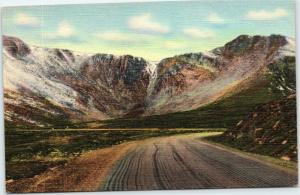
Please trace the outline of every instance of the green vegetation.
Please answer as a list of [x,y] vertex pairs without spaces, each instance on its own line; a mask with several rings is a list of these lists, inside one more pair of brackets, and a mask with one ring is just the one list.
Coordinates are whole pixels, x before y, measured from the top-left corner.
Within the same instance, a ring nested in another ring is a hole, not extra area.
[[227,130],[223,135],[209,138],[209,140],[246,151],[255,153],[284,159],[288,161],[297,161],[297,135],[296,112],[296,99],[295,95],[290,95],[289,97],[279,100],[271,102],[262,106],[258,107],[242,121],[235,126]]
[[256,153],[250,152],[244,150],[240,147],[237,147],[231,143],[226,142],[222,141],[223,135],[222,137],[222,133],[208,133],[206,134],[200,134],[200,136],[198,138],[200,137],[201,141],[204,141],[214,145],[225,149],[230,151],[234,152],[254,158],[265,162],[271,165],[275,165],[293,170],[298,170],[298,166],[297,162],[289,161],[284,160],[276,158],[270,156],[262,155]]
[[296,68],[295,57],[285,57],[285,58],[276,63],[272,63],[268,66],[270,70],[269,74],[267,75],[270,81],[271,87],[271,88],[274,92],[281,93],[286,96],[292,93],[295,93],[296,89]]
[[109,130],[101,131],[93,130],[95,131],[77,130],[39,130],[41,131],[33,130],[8,130],[5,132],[6,158],[6,179],[16,179],[32,177],[44,171],[49,168],[66,163],[71,159],[87,151],[110,146],[133,140],[140,140],[146,138],[160,136],[166,136],[180,134],[203,132],[208,130],[168,130],[163,130]]
[[284,159],[288,161],[297,161],[297,140],[296,107],[296,72],[295,57],[287,57],[275,63],[272,63],[268,65],[270,71],[267,76],[267,80],[270,84],[270,88],[273,94],[279,94],[275,100],[267,102],[259,106],[253,107],[252,112],[248,112],[246,116],[244,117],[234,125],[230,126],[228,130],[222,135],[211,138],[211,140],[232,147],[246,151],[278,158]]

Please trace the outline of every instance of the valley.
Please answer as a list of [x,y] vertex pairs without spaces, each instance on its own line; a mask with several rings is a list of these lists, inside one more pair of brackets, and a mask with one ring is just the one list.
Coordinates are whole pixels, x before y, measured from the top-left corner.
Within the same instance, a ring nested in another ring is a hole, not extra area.
[[154,64],[141,57],[100,53],[88,54],[65,49],[40,47],[28,44],[16,37],[3,36],[5,145],[6,149],[6,183],[8,192],[49,192],[176,189],[213,188],[274,187],[289,187],[297,185],[297,149],[295,67],[295,40],[281,35],[259,36],[240,35],[222,46],[209,51],[181,54],[166,58]]

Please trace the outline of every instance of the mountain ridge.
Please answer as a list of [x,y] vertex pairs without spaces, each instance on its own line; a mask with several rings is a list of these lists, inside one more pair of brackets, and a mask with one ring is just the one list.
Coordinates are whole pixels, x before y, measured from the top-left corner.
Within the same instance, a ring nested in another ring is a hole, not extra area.
[[[68,121],[75,122],[93,120],[103,120],[116,118],[155,115],[177,112],[195,109],[213,101],[229,93],[236,86],[244,80],[255,76],[259,71],[268,72],[267,65],[286,56],[295,55],[295,49],[291,39],[280,35],[262,36],[252,36],[242,35],[223,46],[208,52],[190,53],[175,56],[161,60],[154,69],[152,64],[143,58],[129,55],[116,56],[111,54],[85,54],[64,49],[52,49],[29,46],[19,38],[3,36],[5,120],[9,123],[26,124],[40,127],[55,126],[54,118],[64,118]],[[33,110],[48,111],[42,114],[46,120],[33,118],[29,115],[24,110],[31,114]],[[45,98],[47,103],[43,100],[34,100],[35,97]]]
[[[206,69],[201,71],[197,65],[183,69],[182,72],[185,78],[194,77],[194,74],[188,74],[191,72],[199,71],[203,73],[195,76],[199,77],[189,82],[189,88],[184,90],[187,92],[179,95],[175,93],[170,92],[170,88],[166,89],[169,91],[163,91],[161,87],[159,93],[163,95],[155,94],[158,96],[168,97],[164,103],[156,102],[155,97],[153,98],[150,113],[157,113],[156,109],[160,113],[166,113],[175,111],[171,108],[175,103],[177,111],[184,111],[194,109],[202,105],[207,104],[217,99],[228,92],[218,88],[219,86],[223,87],[228,86],[230,91],[230,85],[237,85],[233,82],[240,82],[245,79],[251,77],[255,77],[255,74],[260,71],[266,72],[267,70],[266,65],[287,55],[296,55],[292,52],[283,52],[277,55],[277,51],[284,51],[289,49],[289,45],[295,46],[288,42],[288,38],[278,35],[272,35],[268,37],[262,36],[252,36],[241,35],[224,46],[203,54],[202,52],[190,54],[190,55],[195,57],[189,57],[189,60],[198,57],[201,66],[199,67],[203,68],[203,64],[213,70]],[[177,58],[182,62],[182,56],[187,55],[187,54],[172,57],[172,61]],[[191,63],[183,60],[179,69],[183,67],[182,64],[194,65]],[[180,78],[167,75],[168,80]],[[183,83],[188,83],[191,79],[184,82],[180,81],[179,90]],[[213,82],[205,83],[207,78]],[[206,94],[200,93],[207,90]],[[169,103],[167,101],[171,99],[174,99]],[[212,77],[207,76],[212,73]],[[161,97],[157,99],[161,102]],[[195,103],[190,104],[191,101]]]

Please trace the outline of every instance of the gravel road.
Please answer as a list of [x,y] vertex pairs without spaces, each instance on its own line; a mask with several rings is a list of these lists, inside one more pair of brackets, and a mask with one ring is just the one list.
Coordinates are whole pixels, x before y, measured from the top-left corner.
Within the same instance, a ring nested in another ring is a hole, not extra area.
[[172,137],[167,137],[151,139],[141,144],[132,150],[120,160],[114,166],[103,185],[99,190],[113,191],[117,190],[153,190],[186,189],[217,188],[234,188],[257,187],[288,187],[297,185],[297,172],[284,170],[277,167],[268,165],[265,163],[238,153],[229,151],[202,141],[191,136],[174,136]]

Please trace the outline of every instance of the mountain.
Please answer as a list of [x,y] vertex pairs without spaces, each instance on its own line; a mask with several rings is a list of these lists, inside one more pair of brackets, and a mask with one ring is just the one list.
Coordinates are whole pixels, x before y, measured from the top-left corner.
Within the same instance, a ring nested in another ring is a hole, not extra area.
[[253,36],[241,35],[224,46],[208,52],[185,54],[163,59],[153,68],[154,64],[148,62],[142,58],[134,57],[129,55],[119,56],[108,54],[86,54],[63,49],[57,49],[43,48],[29,45],[18,38],[14,37],[3,36],[4,90],[5,116],[6,127],[21,127],[19,128],[62,126],[78,122],[142,116],[156,115],[193,110],[213,102],[248,87],[258,79],[270,72],[269,65],[290,56],[295,56],[295,42],[290,38],[278,35],[264,36]]
[[80,53],[67,50],[42,48],[28,45],[18,38],[3,36],[4,87],[5,117],[7,124],[16,124],[32,126],[44,126],[56,124],[63,124],[69,121],[101,120],[111,118],[120,117],[137,110],[138,107],[143,107],[147,93],[147,88],[150,78],[149,63],[143,59],[134,57],[129,55],[117,56],[106,54],[97,54],[93,55]]
[[151,114],[158,114],[183,111],[192,110],[209,103],[213,102],[231,92],[243,87],[243,83],[247,81],[247,83],[251,82],[269,71],[268,65],[277,61],[287,56],[295,56],[295,43],[292,39],[278,35],[272,35],[268,37],[262,36],[253,36],[241,35],[224,46],[213,50],[209,52],[204,52],[187,54],[176,56],[162,60],[157,67],[157,77],[153,85],[153,89],[150,94],[148,100],[148,107],[146,113]]

